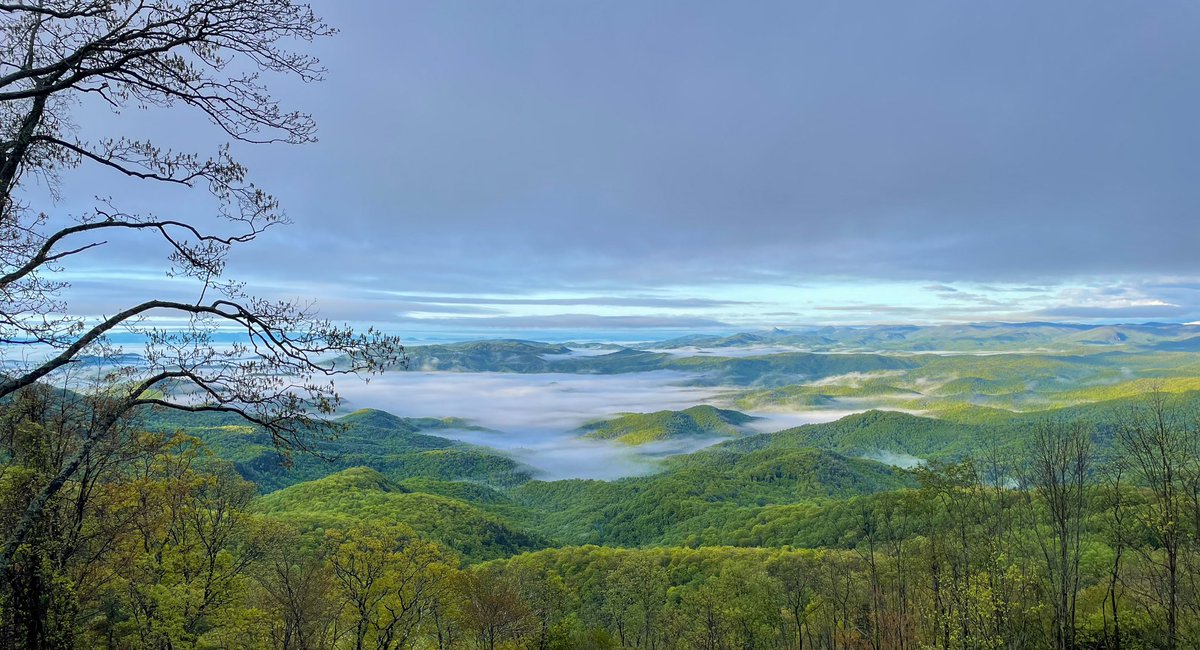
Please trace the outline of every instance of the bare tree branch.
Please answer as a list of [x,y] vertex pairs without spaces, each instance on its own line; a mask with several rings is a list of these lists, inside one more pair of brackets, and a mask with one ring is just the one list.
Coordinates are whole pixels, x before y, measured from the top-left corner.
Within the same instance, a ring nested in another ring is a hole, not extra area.
[[[0,346],[46,344],[51,352],[0,375],[0,401],[88,367],[83,357],[111,359],[113,367],[95,397],[94,420],[80,430],[76,452],[32,499],[14,530],[7,531],[0,557],[1,572],[50,499],[89,462],[89,454],[123,416],[139,408],[234,413],[269,433],[280,451],[312,451],[310,442],[340,403],[333,378],[377,371],[403,360],[403,348],[395,337],[372,330],[360,332],[319,319],[313,306],[305,300],[267,300],[248,296],[243,284],[222,278],[229,250],[288,220],[274,197],[249,181],[246,168],[232,158],[227,143],[219,143],[216,156],[207,157],[125,137],[83,138],[71,118],[86,96],[97,95],[118,115],[150,108],[172,108],[215,124],[228,138],[246,142],[306,143],[315,140],[315,124],[308,114],[283,108],[269,93],[264,77],[275,73],[314,82],[325,72],[316,57],[291,47],[334,32],[305,5],[293,0],[44,0],[31,3],[0,0]],[[136,232],[150,233],[165,246],[164,274],[195,286],[197,300],[149,298],[97,320],[73,310],[65,268],[97,248]],[[45,184],[56,198],[61,176],[82,165],[93,165],[125,178],[161,183],[187,194],[190,207],[211,201],[212,221],[131,212],[102,197],[100,207],[82,215],[54,216],[26,205],[19,190],[32,180]],[[130,362],[105,340],[119,329],[139,336],[145,343],[138,362]],[[153,318],[166,313],[182,325],[160,329],[152,326]],[[241,336],[231,344],[217,335],[231,330]]]

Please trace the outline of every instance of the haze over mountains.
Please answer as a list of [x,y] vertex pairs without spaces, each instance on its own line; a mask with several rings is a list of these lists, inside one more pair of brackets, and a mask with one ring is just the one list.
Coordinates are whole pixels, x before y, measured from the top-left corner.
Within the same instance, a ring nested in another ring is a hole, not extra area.
[[[752,527],[752,544],[837,545],[836,527],[813,501],[867,496],[914,485],[911,468],[988,453],[1015,453],[1027,447],[1036,423],[1048,417],[1101,423],[1154,387],[1176,405],[1200,404],[1200,362],[1192,350],[1199,339],[1196,327],[1178,324],[1088,325],[1052,323],[935,326],[825,327],[802,331],[773,330],[720,336],[697,335],[641,344],[558,344],[496,339],[410,348],[414,370],[388,372],[364,388],[347,390],[354,411],[342,416],[343,434],[317,448],[333,462],[299,454],[290,469],[283,466],[264,434],[228,416],[146,416],[150,429],[181,428],[202,439],[267,494],[259,509],[313,527],[337,527],[341,521],[403,513],[403,522],[480,560],[559,544],[741,544]],[[753,523],[771,521],[768,533]]]
[[[390,371],[364,385],[345,385],[352,434],[337,442],[338,462],[324,470],[322,462],[300,456],[295,469],[280,476],[271,446],[215,425],[204,435],[230,448],[263,487],[313,478],[338,468],[366,464],[398,478],[416,473],[440,480],[468,480],[504,488],[534,478],[617,478],[660,473],[665,458],[691,454],[713,445],[808,424],[835,421],[866,410],[881,409],[935,418],[930,423],[953,423],[954,432],[939,443],[922,442],[936,427],[911,440],[894,432],[874,446],[827,440],[821,447],[908,468],[928,458],[965,453],[961,427],[1004,422],[1023,414],[1076,408],[1130,398],[1155,387],[1177,395],[1200,389],[1200,364],[1193,351],[1200,342],[1200,328],[1182,324],[1089,325],[1040,323],[915,326],[828,327],[689,336],[641,344],[575,343],[493,340],[411,347],[408,351],[412,370]],[[404,450],[399,456],[380,452],[395,448]]]
[[[1200,327],[1178,324],[1087,325],[1056,323],[1025,323],[931,326],[823,327],[800,331],[769,330],[721,336],[697,335],[640,344],[554,343],[514,340],[491,340],[410,347],[410,370],[385,373],[363,386],[347,385],[343,391],[351,408],[371,408],[422,418],[460,418],[476,428],[446,426],[443,435],[463,442],[497,449],[527,468],[530,475],[554,478],[610,478],[654,472],[661,457],[695,451],[745,431],[775,431],[798,425],[835,420],[855,412],[880,408],[965,420],[985,420],[998,413],[1036,411],[1132,396],[1154,385],[1173,391],[1200,390],[1198,364],[1191,351],[1200,341]],[[689,410],[700,404],[710,408],[699,423]],[[873,450],[879,454],[909,453],[899,447]]]

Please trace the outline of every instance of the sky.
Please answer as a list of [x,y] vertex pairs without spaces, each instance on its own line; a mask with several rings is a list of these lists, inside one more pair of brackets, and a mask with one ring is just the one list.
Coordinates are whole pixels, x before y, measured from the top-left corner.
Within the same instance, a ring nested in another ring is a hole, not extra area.
[[[316,1],[313,8],[341,33],[301,47],[318,55],[329,72],[321,84],[267,79],[284,106],[311,112],[319,122],[319,143],[233,147],[258,184],[279,196],[294,223],[234,252],[227,272],[258,295],[316,300],[324,316],[426,338],[524,334],[531,338],[568,338],[584,331],[644,340],[692,331],[728,331],[813,324],[1027,320],[1200,321],[1200,182],[1200,38],[1200,4],[1179,1],[835,2],[576,1]],[[76,313],[104,313],[149,295],[193,296],[195,288],[166,279],[151,240],[117,243],[68,267]],[[82,138],[132,134],[185,150],[214,151],[221,135],[185,109],[112,112],[84,101],[76,117]],[[201,199],[114,178],[101,169],[65,173],[54,215],[78,214],[102,194],[141,209],[203,221],[212,208]]]

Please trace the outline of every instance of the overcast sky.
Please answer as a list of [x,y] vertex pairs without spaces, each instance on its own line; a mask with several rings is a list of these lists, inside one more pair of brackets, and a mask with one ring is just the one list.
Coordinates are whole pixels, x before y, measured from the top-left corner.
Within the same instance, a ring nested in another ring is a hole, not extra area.
[[[259,183],[280,196],[295,223],[238,252],[229,271],[262,295],[315,297],[330,318],[377,323],[399,332],[649,331],[747,328],[796,324],[1014,319],[1191,320],[1200,318],[1200,37],[1200,4],[1190,1],[821,2],[573,1],[323,1],[313,5],[341,34],[311,45],[329,69],[328,80],[308,87],[283,78],[272,86],[288,106],[312,112],[320,124],[320,143],[237,148]],[[77,309],[102,311],[143,293],[171,291],[142,249],[126,246],[71,269],[79,285]],[[212,151],[220,137],[183,109],[116,116],[87,109],[78,119],[85,136],[123,131],[151,135],[177,147]],[[80,196],[111,194],[152,205],[160,196],[95,171],[72,174],[60,210],[84,209]],[[205,208],[182,200],[170,207],[185,214]]]

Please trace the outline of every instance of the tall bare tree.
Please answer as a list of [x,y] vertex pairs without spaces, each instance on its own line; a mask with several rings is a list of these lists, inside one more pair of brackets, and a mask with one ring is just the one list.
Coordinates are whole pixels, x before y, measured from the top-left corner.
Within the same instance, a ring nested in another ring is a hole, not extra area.
[[[1083,528],[1087,513],[1087,484],[1092,470],[1093,446],[1090,434],[1085,424],[1051,419],[1040,422],[1034,428],[1029,461],[1023,476],[1027,505],[1039,515],[1031,519],[1051,594],[1055,649],[1070,650],[1076,647],[1077,598],[1079,594]],[[1037,534],[1038,525],[1048,525],[1048,534]]]
[[1153,543],[1147,547],[1140,546],[1136,549],[1151,570],[1153,581],[1150,599],[1162,608],[1164,640],[1163,646],[1171,650],[1192,644],[1181,635],[1181,611],[1190,604],[1184,600],[1184,580],[1187,576],[1186,564],[1193,551],[1191,531],[1185,520],[1188,514],[1187,483],[1188,469],[1198,462],[1195,452],[1196,426],[1168,403],[1168,398],[1163,392],[1154,391],[1147,397],[1144,405],[1126,412],[1117,424],[1117,438],[1129,477],[1148,491],[1150,499],[1139,520],[1141,534]]
[[[333,33],[306,5],[289,0],[0,0],[0,345],[39,350],[10,356],[35,361],[8,366],[0,381],[0,399],[48,378],[98,351],[110,332],[128,330],[142,335],[147,344],[139,360],[112,371],[113,384],[99,396],[97,412],[104,415],[84,432],[74,455],[34,494],[24,515],[6,533],[0,560],[2,570],[49,500],[75,474],[118,420],[141,406],[237,413],[270,432],[281,449],[304,448],[315,423],[310,416],[331,413],[339,402],[331,376],[374,371],[403,357],[397,339],[372,330],[360,333],[318,318],[310,302],[265,300],[248,295],[243,284],[223,277],[228,251],[289,220],[274,197],[249,181],[246,168],[233,158],[228,142],[299,144],[314,141],[315,125],[309,115],[284,109],[270,94],[264,78],[279,74],[308,82],[320,80],[324,71],[315,57],[290,47]],[[192,282],[194,301],[150,296],[119,308],[110,317],[84,318],[71,308],[63,270],[80,257],[116,239],[137,233],[152,233],[165,245],[164,271],[173,278]],[[35,181],[56,191],[64,174],[87,164],[123,177],[190,190],[188,205],[210,204],[212,219],[174,213],[176,202],[157,214],[122,210],[119,196],[73,218],[55,213],[56,204],[36,205]],[[209,157],[116,133],[86,140],[71,119],[79,107],[109,106],[118,125],[142,109],[170,108],[174,117],[206,119],[224,134]],[[147,325],[156,316],[182,317],[183,327],[167,329]],[[229,346],[215,342],[217,330],[237,331],[242,338]]]

